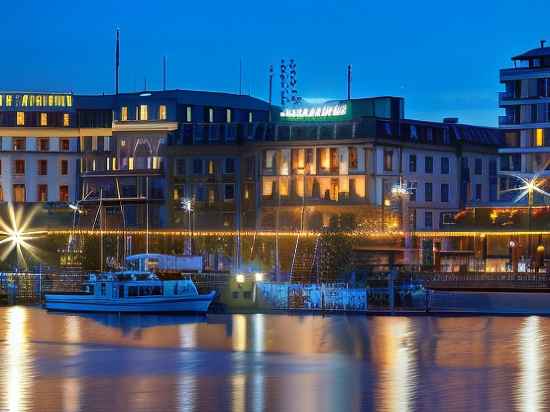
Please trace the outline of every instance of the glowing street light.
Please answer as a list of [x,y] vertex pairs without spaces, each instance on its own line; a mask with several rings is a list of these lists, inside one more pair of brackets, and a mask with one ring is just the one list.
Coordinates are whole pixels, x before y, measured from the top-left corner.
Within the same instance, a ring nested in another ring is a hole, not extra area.
[[0,218],[0,236],[6,236],[0,241],[0,245],[6,245],[4,250],[0,255],[0,260],[5,260],[14,249],[16,251],[18,264],[23,269],[27,269],[27,263],[25,257],[25,253],[38,260],[37,252],[39,250],[28,242],[47,232],[41,231],[34,231],[28,230],[32,219],[38,210],[37,208],[31,209],[27,216],[23,218],[23,208],[19,208],[16,212],[12,204],[8,204],[8,221]]

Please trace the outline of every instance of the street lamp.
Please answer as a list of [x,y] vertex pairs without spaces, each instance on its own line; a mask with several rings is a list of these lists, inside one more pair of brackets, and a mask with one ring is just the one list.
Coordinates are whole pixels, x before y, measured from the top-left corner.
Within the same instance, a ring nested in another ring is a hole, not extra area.
[[180,206],[186,213],[187,211],[188,219],[188,229],[189,239],[188,254],[191,256],[193,253],[193,244],[192,246],[193,238],[191,218],[191,214],[193,211],[193,204],[192,199],[188,198],[183,198],[180,202]]

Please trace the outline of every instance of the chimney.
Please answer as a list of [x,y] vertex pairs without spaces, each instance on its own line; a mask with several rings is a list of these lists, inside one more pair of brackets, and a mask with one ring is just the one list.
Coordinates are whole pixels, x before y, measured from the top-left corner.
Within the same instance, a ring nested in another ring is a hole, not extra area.
[[544,44],[546,43],[546,40],[540,40],[540,48],[544,48]]

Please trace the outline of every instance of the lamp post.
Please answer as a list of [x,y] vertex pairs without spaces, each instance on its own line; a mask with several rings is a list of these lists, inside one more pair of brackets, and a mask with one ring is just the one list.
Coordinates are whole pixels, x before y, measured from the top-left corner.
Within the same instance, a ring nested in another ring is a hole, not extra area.
[[533,198],[534,191],[536,187],[536,181],[533,179],[529,181],[527,186],[528,196],[528,249],[530,266],[532,267],[533,259],[532,247],[531,240],[532,214]]
[[193,203],[191,199],[187,198],[183,198],[180,203],[182,209],[186,212],[187,212],[188,228],[188,233],[189,237],[187,250],[186,251],[190,257],[193,253],[193,235],[192,230],[191,215],[193,211]]

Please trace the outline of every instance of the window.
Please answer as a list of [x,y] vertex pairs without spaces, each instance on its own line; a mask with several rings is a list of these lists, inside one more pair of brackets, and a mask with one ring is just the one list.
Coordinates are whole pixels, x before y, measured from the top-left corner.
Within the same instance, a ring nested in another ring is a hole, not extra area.
[[413,154],[410,154],[409,157],[409,172],[413,173],[417,171],[417,156]]
[[47,160],[38,160],[38,175],[43,176],[47,175]]
[[[62,159],[60,163],[60,173],[63,177],[64,176],[68,175],[68,160],[64,159]],[[113,160],[116,160],[114,157]]]
[[159,120],[166,120],[167,118],[167,110],[166,105],[160,105],[159,108]]
[[203,171],[202,170],[203,166],[202,165],[202,159],[193,159],[193,173],[196,175],[202,175]]
[[66,152],[70,151],[70,143],[69,139],[61,139],[60,144],[60,150],[64,152]]
[[232,113],[231,109],[226,109],[226,121],[227,123],[231,123],[232,119]]
[[139,120],[143,120],[144,121],[148,120],[148,106],[146,105],[140,105],[139,108]]
[[37,190],[37,201],[40,202],[47,202],[48,200],[48,186],[45,184],[39,184]]
[[13,196],[14,202],[26,202],[25,185],[23,184],[14,184],[13,187]]
[[212,108],[208,108],[208,122],[212,123],[213,121],[214,123],[214,109]]
[[477,158],[475,159],[474,170],[474,174],[477,175],[481,175],[482,173],[482,160],[481,158]]
[[228,174],[233,174],[235,171],[235,160],[232,158],[226,158],[225,161],[225,173]]
[[128,108],[127,106],[123,106],[122,108],[121,106],[120,120],[123,121],[127,121],[128,119]]
[[497,176],[497,163],[496,159],[491,159],[489,162],[489,176],[493,177],[496,176]]
[[426,156],[425,159],[425,173],[432,174],[433,172],[433,157],[431,156]]
[[25,116],[24,112],[17,112],[16,117],[16,122],[17,126],[24,126],[25,124]]
[[128,170],[134,170],[134,157],[132,156],[131,155],[128,159]]
[[417,187],[417,182],[409,182],[409,188],[408,186],[409,196],[409,201],[415,202],[416,201]]
[[349,155],[349,168],[352,169],[357,169],[358,167],[358,163],[357,148],[355,147],[349,147],[348,151]]
[[441,160],[441,174],[449,174],[449,158],[447,157],[442,157]]
[[433,217],[432,212],[426,211],[424,215],[425,224],[425,228],[428,229],[432,229],[433,227]]
[[62,202],[68,202],[69,200],[69,189],[67,185],[61,185],[59,188],[59,200]]
[[39,139],[38,144],[38,150],[41,151],[49,151],[49,139],[45,138],[41,138],[43,139]]
[[431,202],[432,200],[432,183],[425,183],[425,201],[427,202]]
[[544,142],[543,129],[537,128],[539,129],[535,129],[535,146],[539,147],[544,146]]
[[384,153],[384,171],[392,171],[393,155],[393,151],[389,150],[385,150]]
[[207,170],[208,168],[208,174],[210,175],[214,175],[215,173],[215,164],[214,160],[208,160],[207,166],[208,164]]
[[476,184],[475,189],[475,201],[481,201],[482,199],[482,185],[480,184]]
[[184,176],[186,173],[186,167],[185,158],[176,158],[175,161],[175,175],[180,176]]
[[0,202],[3,202],[4,200],[3,192],[3,188],[0,184]]
[[46,113],[40,113],[40,126],[47,126],[48,124],[48,114]]
[[187,106],[186,109],[186,122],[191,122],[192,120],[192,108],[191,106]]
[[234,185],[232,184],[225,184],[224,191],[224,200],[228,201],[233,200],[234,200]]
[[252,298],[252,292],[250,291],[244,291],[243,294],[243,298],[247,300],[251,300]]
[[253,112],[249,112],[248,115],[248,122],[251,123],[253,122]]
[[449,203],[449,185],[447,184],[441,184],[441,202],[447,203],[448,201]]
[[110,151],[110,143],[111,137],[109,136],[104,136],[103,139],[103,151]]
[[64,113],[63,116],[63,126],[65,127],[69,127],[70,125],[70,115],[68,113]]
[[15,174],[18,175],[24,175],[25,173],[25,160],[19,159],[14,161]]
[[[157,170],[161,168],[161,157],[159,156],[153,156],[151,159],[151,163],[150,168]],[[113,158],[113,160],[116,160],[116,158]],[[114,165],[113,167],[115,167]]]
[[26,149],[26,139],[24,138],[15,138],[13,141],[13,150],[16,151],[25,151]]

